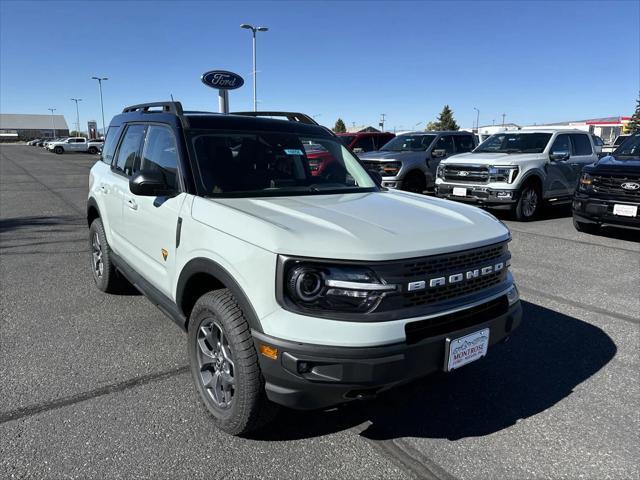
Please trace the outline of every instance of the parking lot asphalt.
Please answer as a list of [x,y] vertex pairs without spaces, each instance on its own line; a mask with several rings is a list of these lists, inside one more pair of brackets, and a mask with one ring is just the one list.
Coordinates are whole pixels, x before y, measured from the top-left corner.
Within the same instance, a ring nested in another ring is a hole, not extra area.
[[89,170],[96,158],[82,154],[53,155],[36,147],[0,145],[0,478],[423,478],[432,479],[557,478],[638,478],[640,461],[640,234],[614,229],[599,237],[575,232],[567,208],[551,208],[540,221],[525,224],[504,220],[512,230],[512,268],[524,303],[524,323],[508,342],[494,347],[486,358],[451,374],[438,374],[383,395],[380,399],[321,412],[284,411],[269,429],[249,439],[231,437],[216,430],[196,397],[187,368],[185,335],[153,305],[139,294],[104,295],[94,287],[89,265],[85,208]]

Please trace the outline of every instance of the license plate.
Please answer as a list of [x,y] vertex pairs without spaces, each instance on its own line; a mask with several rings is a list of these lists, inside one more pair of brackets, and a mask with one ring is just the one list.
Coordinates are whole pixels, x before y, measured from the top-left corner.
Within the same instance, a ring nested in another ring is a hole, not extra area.
[[638,207],[633,205],[626,205],[614,204],[613,210],[613,214],[615,215],[631,217],[635,217],[637,214]]
[[466,188],[458,187],[454,187],[453,190],[453,195],[456,196],[467,196],[467,190]]
[[447,344],[446,352],[447,354],[446,367],[446,371],[450,371],[456,369],[481,358],[486,355],[489,343],[489,328],[484,329],[459,338],[446,340]]

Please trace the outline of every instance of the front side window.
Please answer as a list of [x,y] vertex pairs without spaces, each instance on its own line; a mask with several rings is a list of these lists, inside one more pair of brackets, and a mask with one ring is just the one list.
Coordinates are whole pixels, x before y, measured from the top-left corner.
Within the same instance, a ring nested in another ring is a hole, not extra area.
[[[236,197],[302,195],[332,193],[348,193],[377,191],[377,186],[358,161],[337,138],[303,136],[295,133],[267,132],[237,132],[221,133],[217,131],[195,130],[190,132],[190,142],[196,156],[200,184],[206,196]],[[313,153],[317,154],[313,160],[307,157]]]
[[621,146],[617,148],[613,154],[618,160],[640,159],[640,133],[636,133],[627,137],[625,142]]
[[415,134],[409,134],[405,135],[400,135],[394,138],[384,145],[381,151],[392,151],[396,152],[405,151],[426,151],[435,139],[437,135]]
[[472,136],[462,135],[453,136],[456,149],[456,153],[463,153],[468,152],[474,149],[475,147],[474,141]]
[[178,169],[178,156],[176,140],[171,129],[161,126],[152,125],[148,127],[145,139],[139,170],[159,172],[163,175],[166,184],[177,191],[178,185],[177,175]]
[[145,126],[138,124],[128,126],[125,132],[124,137],[118,150],[116,164],[114,168],[128,176],[132,175],[134,167],[139,160],[139,154],[142,141],[144,136]]
[[591,144],[587,135],[585,134],[572,134],[570,135],[573,146],[573,151],[574,155],[578,156],[583,155],[592,155],[592,149]]
[[550,133],[510,133],[506,132],[492,135],[475,149],[473,153],[542,153],[553,135]]
[[452,155],[454,152],[454,145],[452,136],[447,135],[439,138],[434,146],[433,150],[445,150],[447,155]]
[[571,153],[571,144],[569,139],[569,135],[565,134],[562,134],[557,136],[555,140],[551,149],[551,153],[555,153],[564,152]]

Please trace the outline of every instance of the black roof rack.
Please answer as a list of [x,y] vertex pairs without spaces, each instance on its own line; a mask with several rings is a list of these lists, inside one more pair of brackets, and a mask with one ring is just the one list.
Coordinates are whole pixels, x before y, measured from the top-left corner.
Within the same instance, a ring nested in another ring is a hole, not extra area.
[[250,111],[248,112],[231,112],[231,114],[236,115],[250,116],[257,117],[284,117],[288,120],[311,125],[318,125],[318,123],[311,117],[305,114],[297,112],[268,111]]
[[162,112],[168,112],[173,113],[179,116],[183,116],[183,110],[182,106],[180,102],[170,101],[160,102],[147,103],[129,106],[124,108],[122,113],[141,112],[150,112],[150,113],[159,111]]

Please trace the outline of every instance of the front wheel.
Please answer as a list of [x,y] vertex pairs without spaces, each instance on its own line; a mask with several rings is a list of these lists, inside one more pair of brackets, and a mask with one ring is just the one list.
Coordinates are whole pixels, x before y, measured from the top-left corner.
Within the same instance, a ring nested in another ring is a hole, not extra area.
[[102,222],[100,218],[96,218],[91,224],[89,231],[89,245],[91,253],[91,265],[94,280],[98,289],[104,292],[113,293],[120,290],[126,285],[125,281],[118,273],[112,261],[110,247],[108,243]]
[[518,201],[513,212],[516,220],[521,221],[529,221],[535,219],[538,214],[539,213],[542,201],[540,190],[532,182],[525,185],[520,193]]
[[94,155],[97,153],[97,148],[95,147],[91,147],[88,149],[88,153]]
[[65,152],[64,151],[63,147],[58,146],[54,148],[54,152],[57,154],[61,154]]
[[427,187],[425,176],[420,172],[414,172],[407,175],[407,177],[403,180],[401,189],[406,191],[423,194]]
[[196,303],[190,315],[188,331],[188,348],[191,371],[199,397],[213,417],[214,423],[222,430],[233,435],[242,435],[258,429],[272,420],[277,408],[266,397],[264,380],[258,361],[258,355],[254,346],[249,326],[232,293],[227,288],[206,293]]

